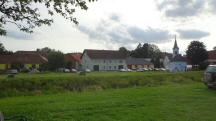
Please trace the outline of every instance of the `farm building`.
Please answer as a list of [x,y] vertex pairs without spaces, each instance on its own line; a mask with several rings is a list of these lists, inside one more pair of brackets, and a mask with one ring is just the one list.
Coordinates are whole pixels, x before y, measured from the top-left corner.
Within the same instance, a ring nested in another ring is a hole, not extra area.
[[82,61],[81,58],[82,54],[80,53],[69,53],[65,55],[65,59],[66,63],[70,63],[70,66],[72,66],[68,69],[73,69],[80,70],[81,68]]
[[0,55],[0,70],[6,70],[11,68],[16,65],[21,65],[26,68],[39,68],[41,64],[47,63],[48,61],[45,57],[38,53],[34,51],[19,51],[13,54],[7,55]]
[[121,69],[125,69],[127,68],[126,61],[127,56],[121,52],[113,50],[97,50],[85,49],[82,55],[82,68],[83,70],[88,69],[95,71],[112,71]]

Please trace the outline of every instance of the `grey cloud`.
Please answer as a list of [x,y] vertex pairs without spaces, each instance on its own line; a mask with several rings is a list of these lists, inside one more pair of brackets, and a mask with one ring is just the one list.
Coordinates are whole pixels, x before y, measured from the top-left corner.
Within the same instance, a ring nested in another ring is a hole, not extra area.
[[120,17],[116,14],[112,14],[110,17],[111,20],[119,22],[117,21],[120,21]]
[[128,30],[129,34],[135,39],[137,40],[152,43],[150,42],[161,43],[167,41],[169,41],[170,35],[170,34],[167,30],[155,29],[149,28],[145,30],[142,29],[137,27],[129,27]]
[[92,28],[87,25],[80,25],[78,28],[79,30],[87,35],[93,41],[103,40],[103,43],[105,40],[105,43],[112,43],[126,46],[129,44],[137,43],[140,42],[157,43],[161,43],[169,41],[170,35],[169,31],[165,30],[149,28],[148,29],[144,29],[134,26],[128,26],[123,24],[122,25],[120,21],[112,21],[117,19],[115,18],[119,18],[116,20],[120,20],[119,17],[120,16],[115,15],[115,17],[111,17],[107,20],[101,20],[101,22],[94,26],[97,26],[93,28]]
[[177,30],[177,32],[180,34],[180,38],[185,39],[201,39],[201,38],[209,36],[211,34],[208,32],[206,32],[198,30],[190,29],[192,30],[179,30],[181,29]]
[[20,32],[19,30],[15,31],[11,30],[8,30],[7,35],[9,37],[20,40],[28,40],[32,39],[32,35],[28,33]]
[[163,13],[164,12],[167,17],[189,17],[196,16],[202,13],[203,9],[204,11],[205,1],[203,0],[165,0],[161,3],[158,3],[158,0],[156,0],[159,11],[160,9]]

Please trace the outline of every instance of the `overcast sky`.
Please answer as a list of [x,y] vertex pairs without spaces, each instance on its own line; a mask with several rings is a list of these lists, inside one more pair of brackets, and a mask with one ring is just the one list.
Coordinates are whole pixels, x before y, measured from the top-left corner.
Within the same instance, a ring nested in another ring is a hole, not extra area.
[[4,37],[0,36],[0,40],[5,46],[9,50],[15,51],[20,50],[35,50],[38,48],[48,47],[62,51],[66,53],[71,52],[81,52],[85,49],[117,49],[123,45],[129,49],[133,49],[140,43],[150,43],[158,45],[162,51],[171,52],[174,42],[174,35],[177,35],[177,39],[181,54],[184,54],[189,43],[194,40],[198,40],[204,42],[208,50],[211,50],[216,44],[216,0],[98,0],[97,2],[91,3],[90,2],[88,11],[77,11],[76,16],[80,24],[77,26],[59,16],[54,17],[54,22],[51,27],[43,26],[34,30],[36,31],[30,35],[19,31],[14,25],[7,25],[8,32],[8,36]]

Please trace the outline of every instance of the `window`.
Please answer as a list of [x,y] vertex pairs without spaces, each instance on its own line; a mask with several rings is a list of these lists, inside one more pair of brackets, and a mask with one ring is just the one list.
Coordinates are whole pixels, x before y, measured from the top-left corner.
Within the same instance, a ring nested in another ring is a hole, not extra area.
[[105,59],[104,62],[105,63],[106,63]]
[[121,60],[119,60],[119,63],[123,63],[123,61]]
[[111,63],[112,63],[112,60],[108,61]]
[[109,70],[111,70],[111,66],[109,66]]
[[115,71],[116,70],[116,66],[114,66]]
[[106,69],[104,65],[104,71]]

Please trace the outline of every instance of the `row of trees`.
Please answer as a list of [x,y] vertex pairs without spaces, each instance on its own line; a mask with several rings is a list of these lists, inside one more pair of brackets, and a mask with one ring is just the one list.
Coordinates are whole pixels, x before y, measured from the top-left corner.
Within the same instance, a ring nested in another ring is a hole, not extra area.
[[136,48],[136,49],[130,51],[128,50],[124,47],[120,47],[119,50],[120,51],[124,53],[128,56],[130,56],[136,58],[150,58],[152,63],[154,63],[155,67],[163,67],[162,61],[161,63],[160,61],[160,57],[161,59],[163,55],[162,53],[158,47],[159,46],[157,46],[153,44],[144,43],[143,46],[140,42],[137,47]]

